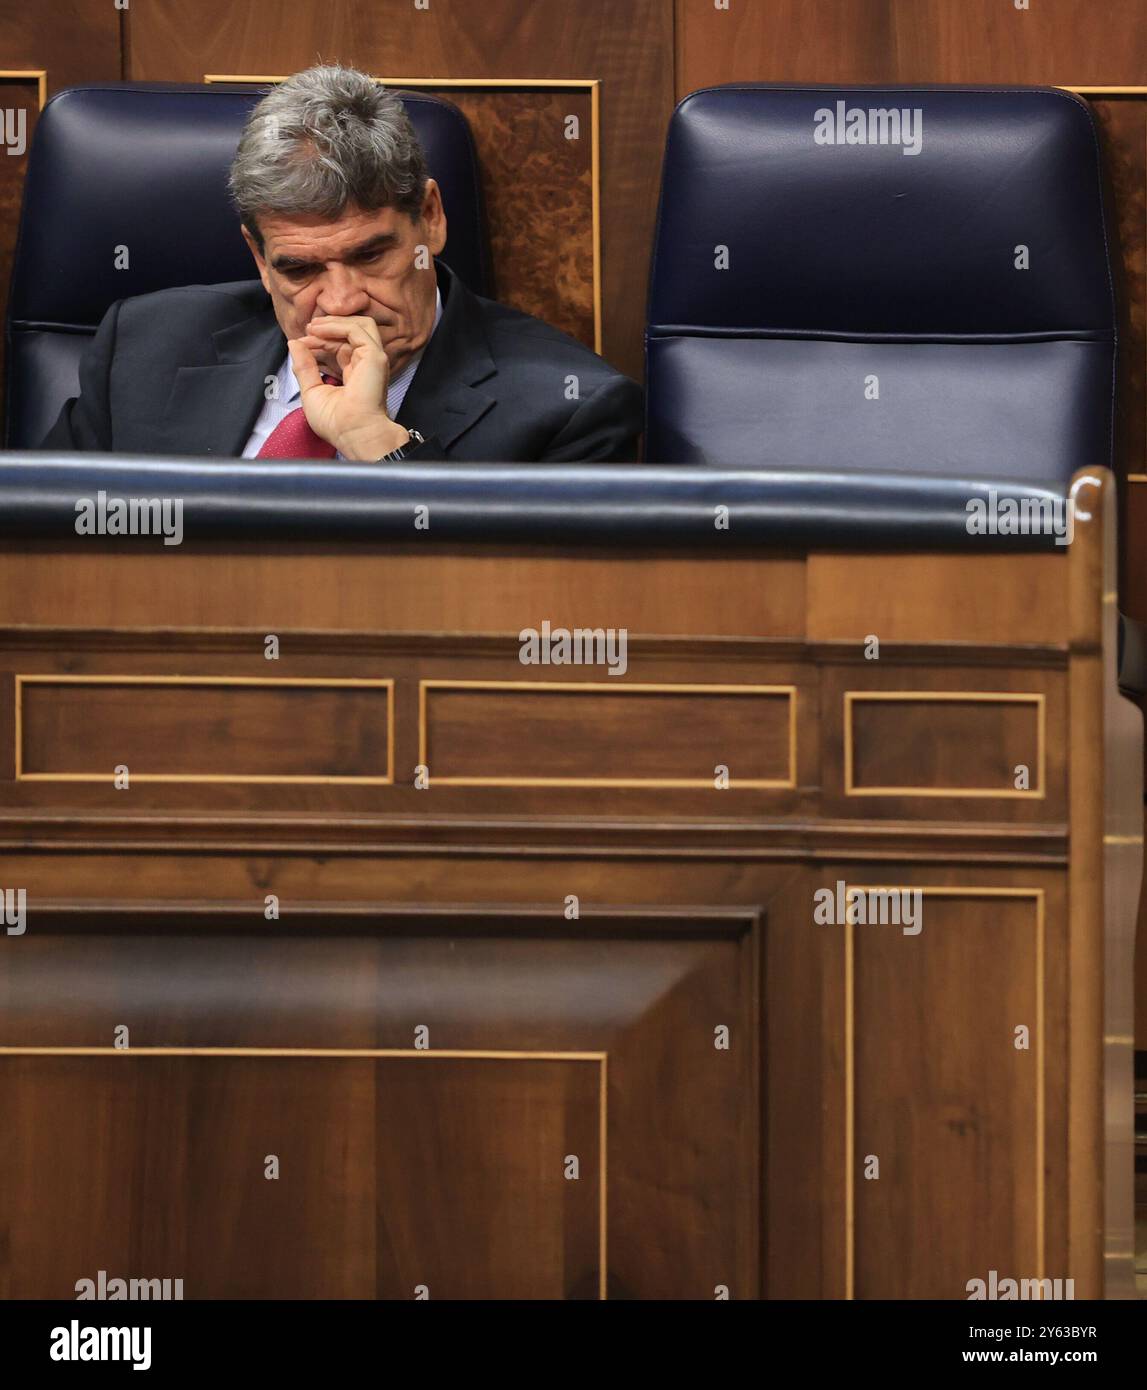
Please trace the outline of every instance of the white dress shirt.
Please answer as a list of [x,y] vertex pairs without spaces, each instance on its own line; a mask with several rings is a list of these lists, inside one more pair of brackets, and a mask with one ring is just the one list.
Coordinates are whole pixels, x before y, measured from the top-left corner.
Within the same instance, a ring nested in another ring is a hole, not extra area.
[[[288,352],[276,375],[277,390],[270,399],[266,400],[242,454],[242,458],[254,458],[277,425],[300,404],[301,393]],[[391,420],[395,420],[430,339],[406,364],[398,374],[391,377],[387,392],[387,414]],[[442,316],[441,292],[437,291],[435,318],[430,337],[435,333]]]

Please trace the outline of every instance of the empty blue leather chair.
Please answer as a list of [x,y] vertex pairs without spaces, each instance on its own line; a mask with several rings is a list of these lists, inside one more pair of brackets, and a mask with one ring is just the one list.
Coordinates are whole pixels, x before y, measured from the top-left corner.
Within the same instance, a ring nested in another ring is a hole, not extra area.
[[[90,84],[61,91],[49,101],[39,119],[29,157],[8,312],[6,447],[37,447],[67,399],[78,391],[78,360],[106,310],[115,300],[171,287],[255,278],[256,271],[226,192],[226,176],[247,112],[268,88],[254,85]],[[467,120],[455,105],[427,95],[404,93],[402,99],[426,150],[430,172],[441,183],[450,239],[442,259],[478,294],[492,294],[477,160]],[[127,247],[130,269],[116,269],[118,247]]]
[[679,104],[669,126],[653,260],[647,338],[647,460],[870,471],[901,470],[1064,482],[1079,467],[1112,464],[1117,302],[1112,283],[1114,245],[1093,118],[1085,102],[1057,89],[934,87],[864,88],[741,84],[696,91]]

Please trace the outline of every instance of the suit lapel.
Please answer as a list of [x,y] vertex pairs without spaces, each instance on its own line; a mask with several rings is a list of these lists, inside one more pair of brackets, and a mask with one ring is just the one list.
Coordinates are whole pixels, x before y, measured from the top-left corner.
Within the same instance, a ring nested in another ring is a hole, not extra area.
[[210,366],[181,367],[177,373],[161,427],[161,442],[177,453],[230,457],[240,457],[264,403],[265,378],[276,373],[286,353],[286,344],[269,300],[265,309],[212,335],[218,363]]
[[479,383],[489,382],[498,373],[484,329],[479,299],[441,262],[437,263],[438,283],[444,298],[442,318],[424,353],[396,418],[405,428],[416,428],[427,438],[436,438],[445,450],[449,448],[496,404],[496,397],[489,385],[485,391],[477,389]]

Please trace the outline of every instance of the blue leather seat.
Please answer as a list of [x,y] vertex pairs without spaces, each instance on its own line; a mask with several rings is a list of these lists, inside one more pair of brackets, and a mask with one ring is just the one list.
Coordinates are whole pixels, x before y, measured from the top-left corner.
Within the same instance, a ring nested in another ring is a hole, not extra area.
[[[79,357],[107,308],[118,299],[176,286],[254,278],[256,271],[226,191],[226,176],[245,116],[267,87],[251,85],[148,83],[90,84],[61,91],[49,101],[39,119],[29,157],[9,304],[7,332],[7,448],[37,447],[68,397],[77,393]],[[431,172],[442,187],[450,240],[442,259],[477,293],[492,294],[478,166],[468,123],[458,107],[434,97],[404,92],[403,101],[426,150]],[[126,248],[129,268],[115,268],[120,248]]]
[[863,88],[740,84],[701,90],[683,99],[670,120],[647,315],[647,460],[880,472],[891,470],[1065,482],[1076,468],[1112,464],[1117,321],[1112,266],[1115,245],[1093,118],[1085,102],[1060,90],[948,87]]

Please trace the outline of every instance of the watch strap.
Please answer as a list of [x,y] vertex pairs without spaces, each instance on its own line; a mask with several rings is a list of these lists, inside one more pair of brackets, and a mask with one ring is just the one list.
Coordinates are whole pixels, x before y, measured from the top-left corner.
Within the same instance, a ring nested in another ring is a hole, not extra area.
[[376,460],[377,463],[388,463],[401,461],[413,449],[426,442],[424,437],[418,430],[408,427],[409,438],[405,444]]

